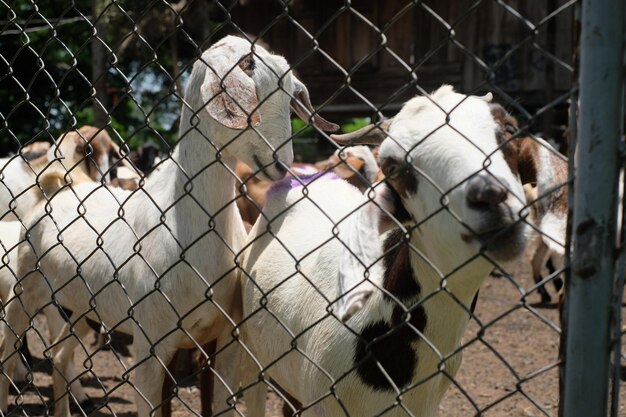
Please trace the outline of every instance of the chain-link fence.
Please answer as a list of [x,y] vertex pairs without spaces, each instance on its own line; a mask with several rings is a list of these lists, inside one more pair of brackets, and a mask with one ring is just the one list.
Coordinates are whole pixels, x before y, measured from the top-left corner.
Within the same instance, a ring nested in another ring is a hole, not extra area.
[[0,412],[13,415],[170,415],[527,416],[620,416],[626,412],[622,315],[624,273],[621,189],[625,5],[557,0],[534,3],[519,1],[354,1],[200,0],[115,2],[82,0],[65,2],[1,1],[0,58],[0,141],[5,156],[0,162],[0,295],[2,299]]

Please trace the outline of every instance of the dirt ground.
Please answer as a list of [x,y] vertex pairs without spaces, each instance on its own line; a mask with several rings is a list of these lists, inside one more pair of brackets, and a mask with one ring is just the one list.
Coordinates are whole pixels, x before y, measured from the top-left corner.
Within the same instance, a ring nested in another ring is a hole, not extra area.
[[[489,277],[481,288],[476,311],[477,316],[483,326],[483,331],[476,320],[472,320],[464,338],[466,345],[462,367],[454,380],[458,385],[452,385],[440,407],[440,416],[455,417],[480,415],[487,417],[529,417],[558,415],[558,373],[559,323],[556,305],[536,305],[540,295],[532,293],[527,296],[527,304],[523,304],[521,288],[530,288],[532,284],[527,266],[521,265],[513,273],[514,279]],[[89,396],[101,406],[92,416],[109,415],[126,416],[135,415],[133,402],[134,392],[125,375],[124,365],[128,368],[132,362],[131,358],[117,355],[110,351],[99,351],[88,360],[84,352],[79,354],[76,363],[84,363],[87,370],[81,379]],[[51,396],[50,362],[44,360],[40,338],[33,331],[28,337],[31,350],[36,358],[34,385],[23,387],[22,396],[11,395],[11,403],[19,404],[10,415],[44,415],[53,411],[47,407]],[[173,413],[175,417],[200,413],[199,389],[192,380],[179,387],[178,398],[173,401]],[[265,416],[282,417],[282,400],[270,392]],[[626,416],[626,386],[622,386],[619,416]],[[74,407],[74,415],[80,415],[78,408]],[[246,407],[241,404],[237,407],[243,412]],[[554,299],[554,289],[550,284],[550,290]]]

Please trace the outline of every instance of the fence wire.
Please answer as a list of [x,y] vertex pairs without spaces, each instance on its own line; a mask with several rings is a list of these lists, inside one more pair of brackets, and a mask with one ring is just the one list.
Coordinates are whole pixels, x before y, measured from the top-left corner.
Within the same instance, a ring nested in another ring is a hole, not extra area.
[[[0,160],[0,296],[2,300],[0,410],[5,415],[170,415],[525,416],[557,416],[561,407],[560,372],[566,372],[560,310],[568,295],[568,214],[576,168],[567,162],[577,143],[579,1],[550,0],[540,5],[517,1],[483,0],[467,3],[451,1],[216,1],[198,0],[117,2],[80,0],[47,4],[27,1],[0,2],[0,141],[5,157]],[[623,299],[624,269],[622,237],[614,247],[618,263],[613,299],[610,416],[624,415]]]

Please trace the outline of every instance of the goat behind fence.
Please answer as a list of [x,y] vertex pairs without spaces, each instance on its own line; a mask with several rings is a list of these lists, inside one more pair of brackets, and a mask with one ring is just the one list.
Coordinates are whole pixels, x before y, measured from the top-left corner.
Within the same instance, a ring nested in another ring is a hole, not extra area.
[[[0,297],[3,301],[1,353],[0,409],[5,413],[68,415],[79,412],[219,415],[233,412],[253,417],[271,413],[318,415],[541,415],[618,416],[626,403],[620,386],[624,267],[621,234],[615,233],[622,122],[623,7],[584,3],[580,20],[578,1],[557,0],[533,7],[516,2],[479,1],[471,5],[404,1],[230,2],[189,1],[120,3],[82,0],[68,4],[2,3],[7,18],[0,32],[1,143],[16,153],[0,161]],[[113,340],[118,332],[133,336],[133,357],[126,360]],[[576,56],[578,20],[582,26],[579,100]],[[573,270],[569,272],[568,210],[573,227]],[[609,75],[600,81],[590,67],[604,62]],[[92,346],[90,324],[103,336],[104,344]],[[606,93],[601,112],[589,91]],[[199,352],[193,366],[179,348]],[[612,380],[611,410],[605,410],[608,380]],[[607,47],[592,35],[599,21]],[[558,317],[562,301],[565,305],[563,334]],[[593,399],[577,394],[593,384]],[[576,166],[558,151],[569,148]],[[42,355],[53,363],[49,371],[38,358]],[[27,341],[35,357],[28,360]],[[559,369],[564,377],[558,393]]]

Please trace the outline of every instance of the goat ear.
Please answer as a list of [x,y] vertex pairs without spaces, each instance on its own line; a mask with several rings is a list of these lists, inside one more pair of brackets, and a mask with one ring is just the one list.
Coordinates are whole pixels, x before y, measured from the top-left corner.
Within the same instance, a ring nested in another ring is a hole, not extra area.
[[541,138],[532,137],[512,138],[513,134],[519,132],[517,121],[511,116],[498,104],[491,104],[490,109],[498,128],[496,132],[498,142],[503,144],[502,149],[504,156],[513,172],[518,174],[523,185],[530,184],[536,185],[537,198],[533,205],[537,213],[535,225],[539,230],[545,243],[555,252],[563,254],[566,237],[567,207],[568,160]]
[[111,147],[113,142],[106,129],[102,129],[92,126],[87,125],[78,129],[76,152],[77,150],[77,157],[83,161],[89,174],[93,181],[99,181],[102,175],[105,175],[110,169],[113,162],[111,155]]
[[334,170],[336,174],[340,177],[344,179],[349,179],[355,176],[357,171],[359,173],[365,163],[365,161],[357,157],[351,155],[347,155],[344,159],[345,163],[338,158],[338,164]]
[[339,292],[335,311],[341,321],[345,322],[362,309],[367,301],[376,290],[382,287],[384,275],[381,259],[383,254],[383,250],[379,237],[379,229],[380,209],[376,203],[368,203],[349,215],[339,226],[339,236],[341,244],[338,267],[338,284]]
[[57,158],[63,158],[67,160],[74,160],[80,138],[79,134],[75,131],[71,131],[65,133],[58,137],[54,144],[50,148],[47,153],[49,161],[51,161]]
[[304,84],[295,77],[293,77],[295,86],[293,97],[290,103],[290,107],[299,118],[305,121],[311,121],[319,129],[326,132],[334,132],[338,130],[339,126],[324,119],[318,114],[312,115],[315,111],[312,106],[308,90]]
[[257,108],[259,103],[255,83],[251,76],[254,70],[254,57],[251,53],[243,57],[233,68],[232,63],[220,61],[207,65],[205,79],[201,87],[201,96],[206,105],[206,110],[215,120],[224,126],[232,129],[243,130],[250,125],[256,127],[261,123],[261,117]]

